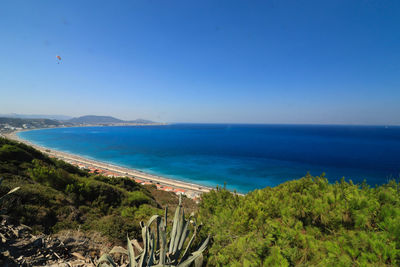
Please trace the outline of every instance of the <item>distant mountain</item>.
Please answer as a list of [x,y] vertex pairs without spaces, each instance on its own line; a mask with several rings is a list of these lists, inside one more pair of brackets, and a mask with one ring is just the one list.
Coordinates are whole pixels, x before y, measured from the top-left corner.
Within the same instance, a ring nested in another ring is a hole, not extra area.
[[122,123],[125,121],[109,116],[102,116],[89,115],[85,116],[82,116],[77,118],[73,118],[67,121],[69,122],[77,124],[107,124],[118,123]]
[[74,124],[118,124],[131,123],[144,124],[148,124],[153,123],[152,121],[141,119],[134,120],[130,121],[126,121],[122,120],[109,116],[104,116],[89,115],[85,116],[82,116],[77,118],[73,118],[67,121]]
[[9,118],[31,119],[45,119],[58,120],[63,121],[68,120],[72,118],[71,116],[61,115],[53,115],[35,114],[22,114],[10,113],[8,114],[0,114],[0,117]]

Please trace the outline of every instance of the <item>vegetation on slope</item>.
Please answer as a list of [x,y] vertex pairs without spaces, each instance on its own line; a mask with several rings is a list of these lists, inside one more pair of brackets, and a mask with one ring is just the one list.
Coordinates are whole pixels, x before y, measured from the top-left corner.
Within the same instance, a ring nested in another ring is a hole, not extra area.
[[68,228],[98,231],[116,240],[125,240],[127,233],[136,237],[140,236],[139,222],[156,213],[163,214],[161,210],[149,191],[129,178],[110,178],[99,175],[92,175],[60,160],[50,158],[29,146],[2,138],[0,138],[0,175],[4,180],[0,188],[0,196],[5,194],[11,189],[19,185],[20,189],[2,203],[3,212],[21,223],[31,226],[38,231],[49,233]]
[[237,196],[222,188],[204,195],[199,210],[199,220],[204,222],[205,232],[211,235],[213,239],[208,258],[208,265],[213,266],[376,266],[398,266],[400,262],[400,184],[393,181],[375,188],[370,188],[366,184],[358,185],[343,180],[331,185],[325,177],[308,177],[288,182],[275,187],[256,190],[243,197]]
[[[275,187],[256,190],[244,196],[238,196],[223,188],[218,188],[204,195],[198,209],[197,221],[203,223],[202,238],[210,234],[211,240],[205,260],[208,266],[394,266],[400,265],[400,184],[392,180],[387,184],[372,188],[365,184],[357,185],[343,180],[331,185],[325,177],[308,177],[288,182]],[[98,175],[92,175],[69,164],[46,156],[29,146],[0,138],[0,177],[4,178],[0,188],[0,197],[13,188],[22,187],[17,191],[3,200],[2,207],[8,215],[22,223],[32,226],[38,231],[53,232],[68,228],[98,231],[109,237],[122,241],[126,239],[126,234],[134,238],[140,238],[141,231],[139,222],[147,219],[154,214],[163,215],[160,207],[177,201],[177,197],[172,193],[158,191],[151,187],[143,187],[128,178],[109,178]],[[154,198],[154,193],[159,194],[157,202]]]

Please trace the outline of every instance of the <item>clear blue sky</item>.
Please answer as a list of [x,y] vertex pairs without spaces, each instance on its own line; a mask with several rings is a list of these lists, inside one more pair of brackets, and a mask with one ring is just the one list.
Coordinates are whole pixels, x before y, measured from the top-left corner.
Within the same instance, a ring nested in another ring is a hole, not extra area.
[[[378,0],[343,1],[225,0],[178,1],[170,0],[121,1],[58,0],[34,1],[2,0],[0,6],[0,113],[57,114],[76,116],[89,114],[114,116],[125,119],[143,118],[166,122],[312,123],[357,124],[400,124],[400,1]],[[56,55],[62,56],[62,64],[57,64]]]

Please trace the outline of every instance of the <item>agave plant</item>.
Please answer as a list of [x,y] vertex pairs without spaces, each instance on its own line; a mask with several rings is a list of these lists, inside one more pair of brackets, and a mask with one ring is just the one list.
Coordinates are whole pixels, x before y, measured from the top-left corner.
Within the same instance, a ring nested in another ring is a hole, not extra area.
[[[3,200],[3,198],[10,194],[11,194],[20,189],[20,187],[16,187],[16,188],[11,189],[9,192],[1,197],[0,198],[0,204]],[[0,178],[0,185],[4,179],[2,178]]]
[[[175,212],[175,214],[169,240],[167,242],[167,213],[168,209],[166,207],[164,217],[157,215],[152,216],[146,224],[140,223],[142,229],[143,249],[135,238],[132,242],[127,235],[127,250],[120,247],[114,247],[108,254],[104,254],[99,260],[97,267],[114,266],[118,266],[109,254],[119,253],[128,255],[129,267],[176,266],[183,267],[187,267],[193,264],[196,267],[201,266],[203,262],[203,253],[206,248],[209,241],[209,236],[204,240],[198,249],[190,253],[190,248],[202,226],[197,224],[195,219],[193,213],[186,220],[181,198],[179,196],[179,204]],[[190,233],[189,226],[192,225],[193,230],[192,235],[185,247],[185,243]],[[140,254],[136,255],[135,253],[134,246]]]

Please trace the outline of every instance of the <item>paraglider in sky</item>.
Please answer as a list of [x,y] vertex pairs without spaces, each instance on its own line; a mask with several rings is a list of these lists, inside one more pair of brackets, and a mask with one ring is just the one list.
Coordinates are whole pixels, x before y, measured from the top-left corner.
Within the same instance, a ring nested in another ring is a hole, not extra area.
[[61,60],[61,58],[58,54],[56,57],[58,59],[57,64],[60,64]]

